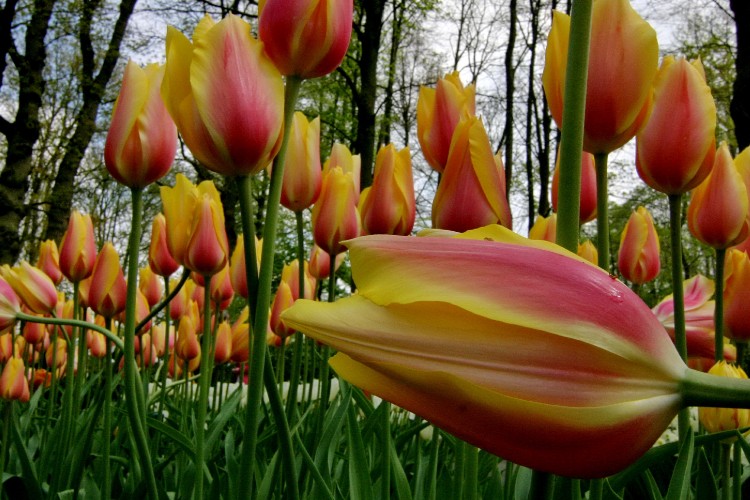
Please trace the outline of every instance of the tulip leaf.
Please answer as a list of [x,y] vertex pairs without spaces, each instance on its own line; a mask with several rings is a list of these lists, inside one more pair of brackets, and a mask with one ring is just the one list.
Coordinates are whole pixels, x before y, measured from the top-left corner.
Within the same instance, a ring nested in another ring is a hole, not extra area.
[[[348,404],[347,421],[348,451],[349,463],[349,476],[350,486],[349,497],[354,499],[369,500],[373,499],[373,489],[363,441],[354,406]],[[343,397],[352,397],[347,394],[343,392]],[[345,391],[349,393],[352,391]]]
[[734,431],[738,439],[735,441],[735,445],[739,444],[747,460],[750,461],[750,445],[745,439],[739,431]]
[[658,485],[650,470],[646,470],[644,474],[646,481],[646,486],[648,489],[649,494],[649,498],[655,500],[662,500],[663,498]]
[[691,472],[694,450],[694,438],[692,429],[688,429],[685,435],[672,476],[665,500],[680,500],[686,498],[690,487]]
[[351,399],[347,389],[342,389],[342,397],[338,398],[339,405],[334,412],[332,407],[327,413],[328,417],[320,440],[317,444],[314,463],[317,468],[328,485],[332,484],[330,473],[337,443],[333,441],[338,436],[339,430],[346,416]]
[[235,391],[222,405],[218,414],[211,422],[206,438],[205,445],[205,449],[209,455],[213,453],[212,451],[215,445],[218,444],[222,432],[227,423],[232,417],[236,415],[236,409],[240,400],[241,391]]
[[609,479],[604,479],[604,488],[602,498],[605,500],[623,500],[623,496],[615,491],[612,487],[610,483]]
[[271,490],[274,485],[280,457],[279,451],[277,450],[267,467],[262,481],[258,489],[257,498],[271,498]]
[[702,447],[698,452],[698,464],[695,490],[696,488],[696,498],[700,498],[702,500],[713,500],[718,498],[717,492],[718,488],[717,483],[705,450]]
[[[10,427],[12,436],[18,459],[21,465],[23,479],[26,490],[27,498],[34,500],[43,498],[42,490],[36,474],[36,470],[34,464],[30,459],[22,438],[18,430],[17,419]],[[11,411],[14,409],[11,406]]]

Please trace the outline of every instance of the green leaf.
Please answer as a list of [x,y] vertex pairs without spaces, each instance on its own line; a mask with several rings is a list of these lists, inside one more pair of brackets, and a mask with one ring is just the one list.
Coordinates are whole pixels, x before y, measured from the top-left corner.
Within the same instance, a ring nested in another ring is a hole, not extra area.
[[350,498],[356,500],[373,500],[373,488],[361,433],[357,419],[355,407],[349,404],[347,426],[348,446],[349,468]]
[[393,445],[393,441],[391,439],[390,454],[391,458],[390,459],[392,474],[393,484],[396,490],[397,498],[404,500],[412,500],[412,495],[408,480],[398,456],[396,449]]
[[698,465],[696,479],[696,498],[703,500],[713,500],[718,498],[718,488],[717,483],[705,450],[702,447],[698,452]]
[[22,475],[27,491],[28,498],[31,500],[42,500],[43,493],[36,474],[36,470],[33,463],[30,459],[18,429],[18,420],[16,417],[11,423],[10,427],[13,441],[22,470]]
[[257,498],[271,498],[271,491],[275,483],[274,479],[277,474],[280,456],[279,451],[277,451],[274,455],[269,465],[266,467],[264,475],[258,490]]
[[210,456],[218,442],[222,432],[228,421],[235,415],[240,399],[241,391],[235,391],[224,403],[218,415],[212,420],[206,436],[205,447],[207,451],[207,456]]
[[694,450],[694,438],[692,429],[688,429],[678,456],[667,493],[666,500],[681,500],[687,497],[690,486],[691,472]]
[[646,481],[646,486],[648,489],[649,494],[649,498],[655,500],[662,500],[663,498],[658,485],[653,476],[650,470],[646,470],[644,474]]

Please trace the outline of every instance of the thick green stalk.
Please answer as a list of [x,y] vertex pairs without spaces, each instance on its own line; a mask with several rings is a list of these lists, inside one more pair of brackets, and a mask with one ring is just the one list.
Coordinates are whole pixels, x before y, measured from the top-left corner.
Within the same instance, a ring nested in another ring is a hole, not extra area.
[[[683,361],[687,361],[687,351],[685,325],[684,296],[682,272],[681,221],[681,204],[682,198],[681,194],[669,195],[670,223],[671,258],[671,275],[674,305],[675,345]],[[690,425],[689,411],[685,408],[678,413],[678,435],[682,437]]]
[[[303,338],[301,333],[296,332],[293,337],[294,346],[286,405],[287,418],[290,425],[294,424],[296,412],[297,398],[301,365]],[[304,223],[302,211],[295,211],[297,240],[297,257],[299,265],[299,297],[304,299],[305,293],[305,275],[304,264],[305,260],[304,237]]]
[[599,267],[605,270],[609,271],[610,261],[610,242],[608,212],[608,180],[607,167],[608,153],[597,153],[595,157],[596,180],[597,190],[597,240],[598,262]]
[[689,369],[680,384],[680,390],[683,400],[683,406],[694,406],[736,408],[750,408],[750,379],[738,379],[713,375]]
[[204,311],[203,316],[204,320],[202,338],[200,370],[198,407],[197,411],[195,433],[195,450],[196,454],[195,465],[195,481],[194,499],[200,500],[204,498],[203,490],[204,476],[203,472],[205,459],[204,440],[209,388],[211,380],[212,354],[211,307],[211,301],[210,288],[211,276],[204,276],[205,283],[204,292]]
[[[110,452],[111,445],[112,395],[112,342],[107,338],[105,342],[107,355],[104,358],[105,397],[102,435],[103,437],[103,456],[104,464],[102,498],[111,498],[111,475]],[[105,325],[106,329],[111,329],[111,318],[107,318]]]
[[478,472],[479,474],[478,466],[479,452],[478,448],[467,443],[463,449],[465,457],[464,459],[465,477],[465,485],[463,498],[467,500],[477,500],[479,491],[478,490]]
[[[257,445],[258,429],[263,390],[263,375],[266,353],[265,339],[271,293],[271,287],[280,202],[281,189],[286,153],[294,110],[302,80],[295,77],[287,77],[285,89],[284,116],[285,126],[280,150],[273,164],[267,205],[260,271],[258,277],[258,287],[254,313],[252,317],[253,323],[249,380],[247,392],[247,406],[244,433],[244,438],[240,469],[237,480],[237,489],[240,498],[250,498],[253,473],[253,461]],[[245,260],[248,271],[248,288],[250,288],[252,263]],[[241,204],[241,214],[243,221],[251,216]],[[245,252],[248,251],[246,238]]]
[[577,0],[572,6],[569,43],[565,85],[560,161],[560,172],[556,240],[558,244],[577,254],[578,243],[581,181],[581,164],[584,130],[584,122],[591,25],[591,17],[593,0]]
[[[170,357],[169,341],[171,321],[170,308],[170,289],[169,276],[164,277],[165,289],[165,294],[169,300],[166,300],[165,307],[165,346],[164,353],[162,357],[164,361],[160,374],[160,393],[157,413],[161,419],[166,397],[166,388],[168,369],[168,365]],[[157,436],[157,444],[160,438]],[[185,272],[183,276],[189,274]]]
[[732,498],[735,500],[742,500],[742,472],[743,468],[742,459],[742,453],[741,446],[736,442],[732,445],[733,455],[733,464],[732,477],[733,481],[732,492]]
[[240,202],[241,222],[243,233],[244,252],[248,293],[248,305],[250,312],[250,322],[251,331],[257,303],[257,296],[259,284],[258,277],[257,256],[255,242],[254,213],[252,198],[252,178],[249,176],[240,176],[238,180],[240,195]]
[[724,284],[724,269],[726,249],[716,249],[715,291],[715,307],[714,314],[715,336],[715,361],[719,361],[724,359],[724,332],[724,302],[723,298]]
[[158,498],[157,487],[146,432],[144,428],[145,416],[145,403],[138,400],[141,389],[140,377],[135,359],[134,339],[135,335],[138,258],[142,227],[143,199],[142,189],[132,188],[131,192],[132,200],[132,210],[131,231],[128,245],[127,302],[125,315],[123,351],[124,355],[124,391],[128,417],[135,442],[138,459],[144,476],[146,480],[149,494],[152,499]]

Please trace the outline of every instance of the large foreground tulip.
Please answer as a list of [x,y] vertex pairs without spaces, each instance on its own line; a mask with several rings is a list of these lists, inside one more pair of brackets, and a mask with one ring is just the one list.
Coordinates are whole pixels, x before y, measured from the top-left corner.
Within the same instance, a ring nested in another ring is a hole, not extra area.
[[340,351],[330,362],[336,371],[351,383],[418,414],[460,438],[522,465],[563,475],[593,477],[608,475],[628,465],[648,449],[665,429],[683,403],[679,388],[687,370],[659,321],[635,294],[607,273],[553,244],[525,239],[496,225],[465,234],[463,239],[369,236],[348,241],[358,294],[329,305],[300,299],[281,317],[290,326]]

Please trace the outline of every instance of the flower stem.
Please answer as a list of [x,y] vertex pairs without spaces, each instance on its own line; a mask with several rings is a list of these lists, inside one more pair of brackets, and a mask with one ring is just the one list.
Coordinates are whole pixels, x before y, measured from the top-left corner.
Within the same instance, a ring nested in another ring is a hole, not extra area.
[[204,476],[203,472],[205,459],[204,443],[205,425],[207,410],[209,385],[211,381],[212,354],[211,310],[211,298],[210,291],[211,276],[204,276],[205,283],[204,290],[204,298],[203,327],[201,353],[199,387],[199,395],[195,431],[195,477],[196,481],[194,498],[199,499],[204,498],[203,490]]
[[593,0],[577,0],[572,6],[569,43],[565,85],[560,161],[560,176],[556,238],[557,243],[576,254],[578,245],[581,180],[581,163],[584,128],[584,119],[587,83],[592,8]]
[[[112,390],[112,341],[107,337],[105,341],[106,349],[104,371],[105,383],[103,428],[102,432],[103,440],[103,448],[104,472],[102,498],[111,498],[111,476],[110,453],[111,440]],[[111,329],[111,318],[105,318],[105,326],[108,330]]]
[[596,182],[597,188],[597,240],[598,262],[599,267],[605,270],[609,271],[610,261],[610,242],[608,212],[608,182],[607,167],[608,153],[599,153],[595,155]]
[[723,299],[724,279],[724,269],[726,249],[716,249],[715,291],[715,305],[714,314],[715,336],[715,361],[719,361],[724,359],[724,336],[723,332],[724,320],[724,303]]
[[[294,425],[297,402],[297,391],[299,383],[303,338],[301,333],[296,332],[293,337],[294,344],[288,391],[286,405],[287,419],[290,425]],[[304,264],[305,260],[304,237],[304,224],[302,211],[295,212],[296,222],[297,244],[297,257],[299,265],[299,298],[305,298],[305,273]]]
[[[252,482],[248,478],[253,477],[253,461],[257,444],[259,416],[263,390],[263,375],[266,353],[265,336],[268,319],[275,247],[283,172],[292,118],[302,80],[296,77],[287,77],[285,89],[284,118],[285,126],[280,150],[274,161],[271,177],[264,231],[262,255],[254,313],[252,317],[253,322],[249,381],[247,392],[247,404],[242,455],[240,469],[237,480],[239,498],[249,498]],[[252,263],[245,261],[248,272],[248,288],[250,289]],[[241,215],[243,219],[251,217],[241,204]],[[246,251],[248,251],[246,239]]]
[[[23,321],[40,323],[44,324],[81,326],[101,333],[117,347],[117,348],[122,350],[124,347],[123,340],[116,336],[114,333],[107,329],[98,325],[84,321],[60,318],[44,317],[22,313],[17,313],[16,318]],[[52,342],[56,341],[57,336],[56,335]]]
[[683,406],[694,406],[736,408],[750,408],[750,379],[737,379],[713,375],[688,368],[679,388],[683,399]]
[[145,419],[145,402],[138,401],[139,395],[140,377],[135,361],[135,354],[134,341],[135,334],[138,257],[142,229],[143,195],[142,189],[135,188],[131,190],[132,202],[132,213],[131,230],[128,247],[127,298],[125,316],[123,352],[124,350],[124,388],[127,413],[136,445],[136,450],[142,471],[146,480],[149,494],[151,498],[158,498],[158,493],[148,441],[144,427]]

